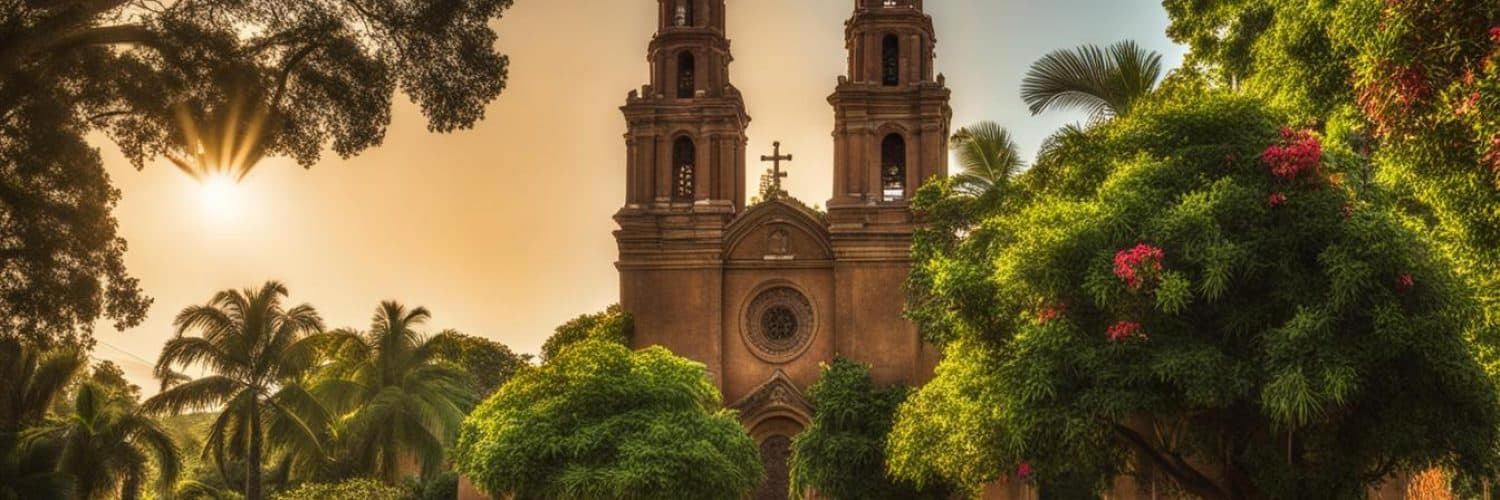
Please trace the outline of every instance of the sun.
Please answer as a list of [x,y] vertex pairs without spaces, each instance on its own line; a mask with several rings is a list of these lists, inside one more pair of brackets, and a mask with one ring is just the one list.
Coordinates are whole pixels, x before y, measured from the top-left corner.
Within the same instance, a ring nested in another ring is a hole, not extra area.
[[199,204],[203,215],[213,221],[220,222],[230,221],[238,218],[242,210],[243,200],[243,190],[240,184],[228,173],[210,175],[201,179],[198,189]]

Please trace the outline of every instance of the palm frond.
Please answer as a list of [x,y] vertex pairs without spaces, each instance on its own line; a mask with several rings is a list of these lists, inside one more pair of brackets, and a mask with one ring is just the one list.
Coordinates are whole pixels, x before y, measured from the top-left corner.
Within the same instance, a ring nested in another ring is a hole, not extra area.
[[159,425],[156,421],[139,414],[131,414],[124,422],[125,427],[129,432],[131,440],[150,453],[156,466],[157,487],[160,498],[169,498],[181,469],[181,456],[173,440]]
[[1152,92],[1161,75],[1161,56],[1127,40],[1112,45],[1105,49],[1092,45],[1051,52],[1034,63],[1022,82],[1022,97],[1034,115],[1049,110],[1081,110],[1096,118],[1118,115],[1128,112],[1137,100]]
[[199,363],[218,373],[243,373],[248,367],[243,359],[239,359],[204,337],[188,337],[179,335],[167,341],[164,345],[154,370],[154,375],[160,379],[172,378],[174,371],[173,366],[191,366]]
[[986,192],[998,185],[1005,183],[1025,165],[1020,156],[1017,145],[1008,130],[993,122],[985,121],[961,129],[954,134],[951,146],[956,152],[960,165],[964,170],[953,178],[960,190],[976,195]]

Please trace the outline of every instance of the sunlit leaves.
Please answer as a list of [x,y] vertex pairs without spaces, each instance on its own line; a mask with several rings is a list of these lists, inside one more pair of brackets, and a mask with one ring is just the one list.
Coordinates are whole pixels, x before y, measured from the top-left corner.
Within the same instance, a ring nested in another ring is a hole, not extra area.
[[[1178,470],[1159,477],[1209,496],[1224,485],[1222,471],[1232,470],[1270,497],[1292,496],[1294,490],[1359,492],[1385,463],[1367,457],[1396,457],[1402,467],[1426,467],[1462,456],[1471,464],[1491,463],[1486,451],[1500,421],[1493,390],[1464,342],[1469,317],[1459,312],[1472,298],[1424,238],[1391,210],[1389,193],[1356,180],[1365,163],[1344,144],[1324,149],[1319,134],[1294,134],[1300,152],[1294,180],[1276,176],[1261,154],[1282,144],[1285,116],[1254,98],[1188,87],[1143,101],[1130,115],[1090,128],[1016,181],[1020,190],[1000,203],[966,211],[972,231],[952,233],[940,252],[917,252],[915,320],[953,334],[936,380],[913,395],[900,411],[891,444],[892,468],[908,479],[944,477],[972,486],[1003,477],[1021,463],[1031,463],[1044,488],[1103,484],[1126,464],[1119,455],[1148,451],[1194,457],[1216,484],[1205,485]],[[1422,448],[1380,438],[1396,429],[1421,436]],[[1475,418],[1458,422],[1421,408],[1459,408]],[[948,454],[963,459],[922,466],[907,460]],[[958,427],[946,413],[970,416],[969,427]],[[1271,192],[1286,196],[1277,207],[1266,203]],[[1416,384],[1442,387],[1422,392]]]
[[927,498],[936,500],[951,498],[951,486],[943,482],[930,483],[919,489],[912,482],[892,479],[886,473],[886,444],[896,409],[909,393],[903,386],[877,387],[870,378],[869,367],[838,357],[831,365],[824,366],[818,381],[808,389],[809,402],[814,406],[813,423],[794,439],[791,472],[793,493],[816,491],[820,498],[886,500]]
[[624,498],[694,498],[731,500],[740,498],[759,484],[762,472],[756,447],[732,411],[719,409],[721,397],[701,366],[656,347],[633,353],[623,345],[592,338],[569,346],[540,368],[523,370],[466,419],[455,451],[458,468],[482,490],[498,497],[603,499]]

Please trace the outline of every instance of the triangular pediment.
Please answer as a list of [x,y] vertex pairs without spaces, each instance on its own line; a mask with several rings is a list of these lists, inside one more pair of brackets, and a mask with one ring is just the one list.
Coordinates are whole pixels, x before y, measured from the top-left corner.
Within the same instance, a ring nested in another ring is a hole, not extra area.
[[779,198],[757,204],[734,220],[725,230],[725,247],[727,255],[753,259],[774,258],[781,254],[801,260],[817,260],[830,259],[832,255],[831,241],[824,216],[794,200]]
[[798,420],[810,419],[814,408],[793,381],[779,368],[771,377],[742,399],[728,406],[740,412],[742,420],[749,422],[769,414],[789,414],[799,417]]

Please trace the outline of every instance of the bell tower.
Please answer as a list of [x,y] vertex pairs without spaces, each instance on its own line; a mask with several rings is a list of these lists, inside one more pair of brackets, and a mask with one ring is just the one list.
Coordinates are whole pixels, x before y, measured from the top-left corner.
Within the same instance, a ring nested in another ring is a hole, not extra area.
[[935,76],[934,65],[936,38],[932,18],[923,12],[923,0],[855,0],[855,12],[846,23],[846,48],[848,52],[848,76],[840,77],[837,89],[829,99],[836,112],[834,171],[834,191],[828,205],[837,225],[908,224],[911,217],[903,217],[908,201],[924,181],[947,174],[947,144],[951,114],[948,91],[941,76]]
[[723,219],[742,210],[745,197],[745,131],[749,121],[740,92],[729,83],[730,44],[725,31],[725,0],[658,0],[659,16],[658,30],[649,45],[650,83],[631,93],[623,110],[627,123],[627,193],[623,214],[685,214],[714,215],[706,219]]
[[663,345],[684,356],[705,363],[717,381],[721,375],[724,260],[723,242],[728,224],[745,210],[746,129],[750,121],[740,92],[729,82],[730,42],[726,35],[726,0],[658,0],[658,28],[649,45],[650,83],[631,91],[622,109],[627,125],[626,189],[623,207],[615,214],[622,307],[640,325],[635,340],[637,347]]
[[951,121],[950,92],[934,69],[936,37],[932,18],[923,11],[923,0],[855,0],[853,16],[846,22],[847,76],[841,76],[829,101],[835,110],[833,192],[828,204],[828,229],[833,255],[836,300],[837,350],[841,355],[870,364],[872,377],[879,383],[921,383],[928,379],[939,356],[932,347],[921,342],[917,326],[903,316],[906,298],[902,285],[908,276],[913,233],[920,222],[908,203],[925,181],[947,175],[949,126]]

